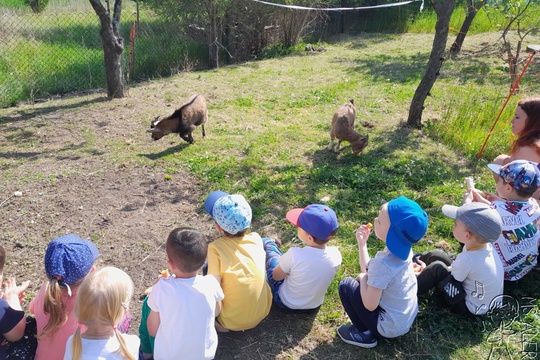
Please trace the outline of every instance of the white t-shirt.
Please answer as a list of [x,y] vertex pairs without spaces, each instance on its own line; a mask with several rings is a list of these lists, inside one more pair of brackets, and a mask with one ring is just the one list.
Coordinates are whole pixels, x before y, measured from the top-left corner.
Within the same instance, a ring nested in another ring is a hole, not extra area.
[[485,314],[490,308],[491,301],[499,295],[503,295],[504,277],[504,273],[503,268],[496,254],[494,254],[491,244],[487,244],[486,247],[471,251],[466,251],[465,247],[452,263],[451,270],[452,275],[457,281],[461,281],[466,294],[465,300],[467,307],[472,314],[479,315]]
[[[80,360],[125,360],[121,352],[119,352],[120,346],[117,336],[114,336],[108,339],[89,339],[81,338],[82,346],[82,351]],[[136,335],[121,334],[125,341],[130,354],[133,355],[135,359],[138,359],[140,340]],[[72,345],[73,335],[68,338],[66,344],[66,348],[63,360],[72,360]]]
[[377,252],[376,256],[369,261],[368,266],[368,285],[382,290],[381,298],[379,305],[381,309],[377,325],[377,329],[381,335],[387,338],[394,338],[402,335],[408,332],[413,323],[418,312],[417,293],[417,280],[413,271],[412,260],[412,250],[410,253],[407,260],[403,260],[395,256],[386,247],[383,251]]
[[342,257],[337,247],[329,246],[322,249],[306,246],[304,247],[295,247],[291,248],[279,258],[279,265],[282,270],[288,274],[279,289],[279,297],[285,306],[291,309],[314,309],[321,305],[324,299],[325,294],[330,284],[342,261]]
[[492,204],[501,216],[503,226],[503,230],[501,235],[493,245],[495,252],[498,254],[504,269],[504,279],[512,281],[520,279],[530,271],[537,263],[538,251],[540,236],[537,225],[540,219],[540,208],[535,200],[531,198],[528,202],[508,201],[494,201]]
[[159,312],[160,324],[155,338],[154,353],[154,360],[203,359],[214,359],[218,341],[214,323],[216,303],[224,298],[223,292],[215,277],[210,275],[206,276],[198,275],[192,278],[162,278],[154,285],[148,299],[148,304],[152,311]]

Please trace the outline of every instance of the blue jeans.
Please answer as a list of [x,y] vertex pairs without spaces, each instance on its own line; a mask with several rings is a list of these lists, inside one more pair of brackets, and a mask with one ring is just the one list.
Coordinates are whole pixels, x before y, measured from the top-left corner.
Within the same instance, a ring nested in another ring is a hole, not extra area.
[[262,238],[266,255],[266,269],[267,281],[271,289],[273,296],[274,301],[279,307],[285,309],[289,309],[283,303],[279,297],[279,289],[283,282],[283,280],[279,281],[274,280],[272,275],[274,270],[279,264],[278,258],[283,255],[283,254],[274,241],[269,238]]
[[369,329],[373,335],[380,338],[381,336],[377,329],[377,323],[379,314],[382,309],[379,307],[372,311],[366,309],[363,303],[360,292],[360,283],[355,279],[351,277],[346,277],[340,281],[338,289],[339,295],[343,306],[352,323],[359,331],[363,332]]

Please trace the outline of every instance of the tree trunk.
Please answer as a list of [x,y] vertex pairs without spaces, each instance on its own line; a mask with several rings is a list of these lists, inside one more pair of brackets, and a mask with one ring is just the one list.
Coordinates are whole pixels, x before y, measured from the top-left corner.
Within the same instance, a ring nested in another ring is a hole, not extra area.
[[94,10],[100,19],[101,27],[100,35],[101,35],[104,52],[104,60],[106,75],[108,97],[113,98],[120,98],[124,97],[123,77],[121,63],[121,57],[124,47],[123,39],[119,33],[119,28],[121,13],[122,0],[115,0],[113,18],[111,19],[108,11],[103,6],[100,0],[89,0]]
[[447,0],[443,1],[435,0],[430,0],[437,14],[436,31],[431,52],[426,71],[413,97],[409,111],[409,116],[407,122],[409,126],[420,128],[422,115],[424,108],[424,102],[440,73],[440,69],[444,60],[444,54],[448,35],[450,18],[455,6],[455,0]]
[[471,2],[474,0],[467,0],[467,9],[468,9],[466,17],[454,42],[451,47],[449,52],[451,57],[457,54],[461,51],[462,47],[464,41],[468,31],[477,13],[485,4],[486,0],[480,1],[474,4]]

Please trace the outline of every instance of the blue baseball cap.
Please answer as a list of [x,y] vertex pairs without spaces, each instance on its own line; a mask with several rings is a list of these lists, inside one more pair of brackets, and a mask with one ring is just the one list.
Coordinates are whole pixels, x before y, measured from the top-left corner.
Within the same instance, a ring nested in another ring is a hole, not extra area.
[[425,211],[415,202],[403,196],[401,196],[388,202],[387,207],[390,220],[390,227],[386,239],[386,245],[392,254],[403,260],[407,259],[410,253],[412,246],[420,240],[426,234],[428,223],[428,217]]
[[540,187],[540,170],[537,163],[525,160],[515,160],[505,165],[491,164],[487,165],[492,171],[503,178],[505,182],[511,185],[515,189],[532,194]]
[[228,233],[234,235],[243,230],[251,226],[252,215],[252,211],[250,206],[242,195],[236,194],[230,195],[221,191],[215,191],[209,195],[204,204],[205,209],[214,219],[221,228]]
[[216,201],[222,197],[230,195],[228,193],[221,191],[215,191],[208,195],[208,196],[206,200],[205,199],[204,207],[207,212],[212,216],[213,216],[213,208]]
[[44,259],[45,269],[47,275],[49,279],[56,278],[60,284],[72,285],[83,279],[90,271],[95,261],[99,255],[99,251],[93,242],[81,238],[73,234],[67,234],[56,238],[49,242]]
[[332,209],[325,205],[315,204],[311,204],[304,208],[296,208],[287,212],[286,217],[289,222],[296,226],[301,228],[316,239],[323,240],[327,240],[330,236],[338,227],[338,222],[336,214]]

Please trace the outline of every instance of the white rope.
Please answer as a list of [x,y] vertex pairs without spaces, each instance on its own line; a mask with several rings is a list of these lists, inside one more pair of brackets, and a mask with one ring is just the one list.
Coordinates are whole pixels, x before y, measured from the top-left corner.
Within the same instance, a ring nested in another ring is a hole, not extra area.
[[305,10],[328,11],[340,11],[361,10],[365,10],[381,8],[393,7],[406,5],[417,1],[421,1],[420,12],[422,12],[424,5],[424,0],[413,0],[405,1],[397,3],[393,3],[371,6],[360,7],[346,8],[316,8],[293,5],[279,4],[264,1],[260,0],[251,0],[256,2],[268,5],[281,7],[300,10]]

